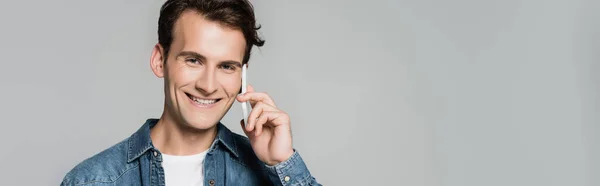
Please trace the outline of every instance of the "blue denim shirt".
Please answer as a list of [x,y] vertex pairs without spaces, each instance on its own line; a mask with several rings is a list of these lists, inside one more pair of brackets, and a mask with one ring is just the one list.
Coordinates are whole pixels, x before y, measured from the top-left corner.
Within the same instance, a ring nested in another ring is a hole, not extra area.
[[[319,185],[309,172],[301,157],[296,151],[289,159],[274,166],[267,165],[257,158],[247,138],[232,132],[219,122],[217,135],[208,151],[204,161],[204,186],[223,185],[283,185],[287,186],[298,185]],[[90,186],[94,185],[161,186],[165,186],[164,170],[161,165],[162,159],[161,152],[153,146],[150,136],[150,129],[157,123],[158,119],[148,119],[140,129],[128,138],[113,146],[83,161],[73,168],[64,178],[61,185],[83,185]]]

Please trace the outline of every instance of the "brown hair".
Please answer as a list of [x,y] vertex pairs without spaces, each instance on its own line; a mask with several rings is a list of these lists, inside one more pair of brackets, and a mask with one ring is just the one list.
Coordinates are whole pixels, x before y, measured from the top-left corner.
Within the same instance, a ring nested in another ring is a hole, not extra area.
[[263,46],[265,41],[258,36],[257,30],[260,29],[260,25],[256,26],[256,22],[253,8],[248,0],[168,0],[163,5],[160,11],[160,16],[158,22],[158,37],[159,43],[164,49],[165,56],[167,56],[173,39],[173,28],[175,23],[182,13],[188,10],[196,11],[210,21],[214,21],[231,28],[240,30],[243,34],[246,41],[246,45],[244,57],[242,63],[247,63],[250,57],[250,53],[253,45],[259,47]]

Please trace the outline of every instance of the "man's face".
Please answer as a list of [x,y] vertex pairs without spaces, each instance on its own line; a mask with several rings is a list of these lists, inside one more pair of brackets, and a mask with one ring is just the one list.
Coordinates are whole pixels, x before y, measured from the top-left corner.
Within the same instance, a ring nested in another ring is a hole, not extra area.
[[[241,62],[244,56],[245,48],[245,39],[241,31],[222,26],[221,24],[204,19],[202,15],[192,11],[188,11],[183,13],[174,25],[173,41],[162,71],[165,83],[165,111],[171,118],[187,127],[198,129],[207,129],[212,127],[222,119],[233,103],[241,87]],[[154,70],[158,77],[162,75]]]

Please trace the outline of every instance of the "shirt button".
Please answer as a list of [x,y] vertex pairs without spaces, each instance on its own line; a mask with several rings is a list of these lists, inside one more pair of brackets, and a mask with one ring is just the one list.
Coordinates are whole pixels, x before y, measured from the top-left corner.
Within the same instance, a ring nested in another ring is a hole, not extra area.
[[285,176],[284,179],[285,182],[289,182],[290,178],[289,176]]
[[158,154],[157,151],[154,151],[154,155],[155,157],[159,155]]
[[215,182],[214,180],[209,180],[209,184],[212,186],[216,183]]

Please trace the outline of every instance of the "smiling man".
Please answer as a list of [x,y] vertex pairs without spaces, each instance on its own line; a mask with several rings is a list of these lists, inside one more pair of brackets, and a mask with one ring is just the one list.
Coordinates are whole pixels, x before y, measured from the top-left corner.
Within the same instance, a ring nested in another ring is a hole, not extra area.
[[[302,159],[292,146],[292,136],[289,116],[278,108],[268,94],[254,91],[252,87],[248,85],[248,93],[237,96],[241,89],[241,73],[242,65],[248,63],[252,46],[262,46],[264,41],[258,37],[255,18],[251,4],[246,0],[168,0],[161,8],[158,24],[158,42],[153,49],[150,64],[153,73],[158,77],[164,79],[164,91],[165,95],[163,115],[158,119],[148,119],[137,132],[121,142],[80,163],[63,178],[62,185],[165,185],[169,186],[214,185],[319,185],[310,173]],[[220,122],[235,101],[243,102],[249,101],[253,108],[249,116],[247,126],[240,122],[246,137],[233,133]]]

